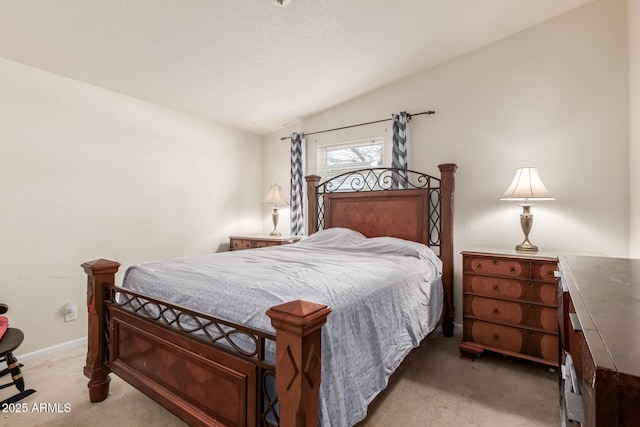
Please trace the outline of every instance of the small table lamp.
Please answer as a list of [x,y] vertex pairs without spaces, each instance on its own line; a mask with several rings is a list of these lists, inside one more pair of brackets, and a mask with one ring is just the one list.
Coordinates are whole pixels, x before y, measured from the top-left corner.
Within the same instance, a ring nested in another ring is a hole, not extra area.
[[537,168],[527,166],[517,169],[514,179],[510,186],[500,200],[515,201],[522,201],[523,212],[520,216],[521,220],[521,226],[525,236],[524,241],[520,244],[516,245],[516,251],[522,253],[534,253],[538,251],[538,247],[531,243],[528,236],[533,224],[533,216],[530,212],[530,207],[534,205],[529,201],[548,200],[556,200],[550,194],[540,179]]
[[276,184],[271,185],[269,190],[266,196],[263,201],[263,204],[268,204],[273,207],[272,218],[274,228],[270,235],[273,236],[279,236],[282,234],[277,230],[277,226],[279,218],[278,207],[288,206],[288,203],[285,199],[282,193],[281,187],[276,183]]

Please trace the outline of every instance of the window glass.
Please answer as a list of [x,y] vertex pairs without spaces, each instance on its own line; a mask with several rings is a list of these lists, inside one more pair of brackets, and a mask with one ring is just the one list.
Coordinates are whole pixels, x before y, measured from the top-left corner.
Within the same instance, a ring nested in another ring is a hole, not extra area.
[[[382,167],[384,163],[384,143],[382,138],[375,138],[377,139],[358,141],[318,147],[318,174],[322,177],[321,182],[347,172],[361,169],[377,167]],[[347,181],[340,186],[348,185]]]

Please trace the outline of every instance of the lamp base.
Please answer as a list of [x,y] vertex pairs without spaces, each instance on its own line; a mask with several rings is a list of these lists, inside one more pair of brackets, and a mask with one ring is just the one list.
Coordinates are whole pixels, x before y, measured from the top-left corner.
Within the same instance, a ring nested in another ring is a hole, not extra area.
[[530,212],[530,208],[532,205],[528,203],[521,204],[523,211],[520,216],[521,222],[521,226],[525,237],[523,242],[517,245],[516,246],[516,252],[523,253],[538,253],[538,247],[532,244],[529,240],[529,234],[533,224],[533,216]]
[[274,227],[273,231],[270,234],[270,236],[277,236],[277,237],[281,236],[281,232],[277,231],[277,227],[279,220],[279,216],[278,209],[277,207],[273,207],[272,218],[272,220]]
[[521,253],[537,253],[538,251],[538,247],[534,245],[527,241],[523,242],[523,243],[516,245],[515,250],[516,248],[516,252]]

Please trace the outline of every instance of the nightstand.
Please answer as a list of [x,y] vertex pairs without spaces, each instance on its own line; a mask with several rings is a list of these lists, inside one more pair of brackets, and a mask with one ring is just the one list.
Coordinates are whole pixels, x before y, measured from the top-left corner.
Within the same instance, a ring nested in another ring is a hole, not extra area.
[[460,345],[461,358],[469,360],[487,350],[558,367],[559,351],[558,321],[557,310],[557,280],[554,275],[558,261],[556,256],[531,254],[519,254],[512,250],[480,250],[462,252],[463,262],[463,339]]
[[294,243],[301,239],[303,236],[281,236],[259,235],[247,235],[241,236],[230,236],[230,251],[239,250],[282,245]]

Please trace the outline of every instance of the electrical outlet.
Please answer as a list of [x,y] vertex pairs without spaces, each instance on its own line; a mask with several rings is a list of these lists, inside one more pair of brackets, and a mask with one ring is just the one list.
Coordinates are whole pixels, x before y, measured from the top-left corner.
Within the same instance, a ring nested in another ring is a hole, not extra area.
[[65,322],[67,322],[77,320],[77,305],[73,303],[68,303],[65,307]]

